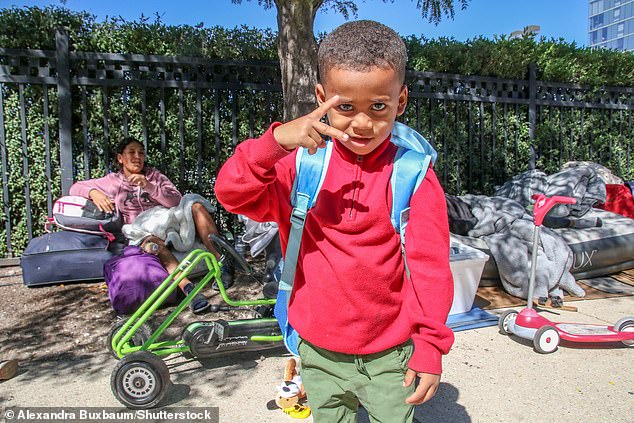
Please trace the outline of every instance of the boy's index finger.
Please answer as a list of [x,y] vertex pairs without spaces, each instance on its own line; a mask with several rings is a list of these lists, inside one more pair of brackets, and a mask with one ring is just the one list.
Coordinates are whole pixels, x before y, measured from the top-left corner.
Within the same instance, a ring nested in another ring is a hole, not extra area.
[[331,126],[321,121],[318,121],[313,124],[313,128],[318,132],[323,135],[324,135],[344,141],[348,141],[348,135],[342,131]]
[[325,116],[327,112],[339,102],[339,97],[340,96],[336,95],[325,101],[310,114],[318,120]]
[[340,102],[340,97],[337,94],[324,102],[310,114],[317,120],[313,124],[313,128],[318,132],[323,135],[338,139],[344,141],[348,141],[348,135],[341,131],[321,121],[321,118],[324,117],[329,110]]

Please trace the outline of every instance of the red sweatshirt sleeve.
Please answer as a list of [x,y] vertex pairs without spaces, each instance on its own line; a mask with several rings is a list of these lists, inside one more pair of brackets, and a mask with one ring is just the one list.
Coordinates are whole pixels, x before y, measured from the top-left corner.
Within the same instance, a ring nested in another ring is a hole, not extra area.
[[277,221],[285,204],[290,211],[290,186],[292,179],[288,166],[282,166],[280,161],[284,159],[292,159],[294,154],[283,149],[276,141],[273,135],[273,131],[280,123],[276,123],[271,126],[261,138],[255,139],[249,139],[239,144],[233,156],[228,159],[219,172],[215,186],[215,191],[218,201],[230,212],[244,215],[258,222]]
[[405,248],[407,262],[411,277],[407,282],[404,303],[411,322],[415,349],[409,364],[410,368],[418,372],[442,374],[442,355],[448,353],[454,341],[453,332],[445,324],[453,299],[453,280],[449,263],[450,246],[446,202],[443,190],[433,170],[430,167],[420,187],[411,198],[410,218],[405,235],[406,244]]

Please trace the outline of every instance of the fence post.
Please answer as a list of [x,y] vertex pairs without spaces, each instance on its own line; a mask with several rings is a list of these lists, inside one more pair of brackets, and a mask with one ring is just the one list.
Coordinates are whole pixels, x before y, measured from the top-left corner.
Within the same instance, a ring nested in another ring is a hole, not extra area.
[[70,76],[70,64],[69,41],[68,31],[62,28],[58,28],[55,33],[56,43],[57,81],[59,108],[59,130],[61,181],[61,185],[62,195],[67,195],[73,182],[72,157],[72,114]]
[[536,75],[536,63],[530,63],[528,67],[529,75],[529,109],[528,113],[529,125],[529,157],[528,170],[534,170],[536,166],[535,134],[536,120],[536,98],[537,94]]

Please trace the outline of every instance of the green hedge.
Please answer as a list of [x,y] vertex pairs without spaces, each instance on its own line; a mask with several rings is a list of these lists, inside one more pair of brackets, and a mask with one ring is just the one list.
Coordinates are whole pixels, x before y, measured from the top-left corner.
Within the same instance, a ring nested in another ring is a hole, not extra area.
[[[57,7],[0,8],[0,47],[55,50],[54,30],[61,26],[69,29],[72,50],[202,57],[213,59],[276,60],[276,32],[245,27],[231,29],[165,25],[158,17],[128,22],[116,17],[98,23],[94,16]],[[260,135],[271,121],[281,117],[281,95],[247,91],[219,93],[218,104],[220,123],[216,129],[213,117],[217,100],[207,92],[200,103],[204,116],[202,149],[198,148],[195,92],[184,91],[184,148],[179,144],[178,89],[165,89],[166,143],[164,150],[160,142],[159,89],[148,89],[146,93],[148,133],[148,161],[171,177],[183,192],[198,192],[213,199],[213,183],[217,163],[221,163],[233,152],[234,130],[231,113],[235,99],[239,100],[235,138],[238,142],[252,134]],[[418,106],[412,100],[404,118],[409,122],[418,122],[422,133],[432,140],[440,153],[436,169],[448,192],[459,194],[470,192],[491,193],[495,184],[527,168],[530,146],[526,107],[510,108],[505,119],[501,119],[502,106],[498,107],[494,131],[491,105],[484,106],[482,115],[478,104],[457,103],[422,100]],[[634,78],[634,57],[632,53],[585,49],[562,41],[539,39],[478,38],[464,42],[447,39],[430,40],[406,36],[411,69],[451,73],[526,79],[529,62],[538,63],[538,79],[586,84],[598,87],[605,85],[633,86]],[[14,254],[19,255],[28,242],[25,184],[28,184],[34,237],[41,233],[48,206],[44,135],[46,126],[42,109],[43,87],[25,85],[24,92],[27,145],[22,145],[19,94],[17,84],[2,84],[6,146],[9,164],[9,198],[2,201],[11,206],[12,244]],[[630,158],[634,139],[632,132],[632,114],[557,109],[540,118],[536,133],[536,145],[539,154],[538,167],[550,173],[556,171],[567,160],[593,159],[607,166],[623,178],[634,179]],[[101,176],[112,165],[109,154],[124,133],[124,115],[131,135],[142,138],[140,88],[112,88],[108,90],[109,140],[105,136],[103,113],[104,91],[100,88],[73,88],[73,148],[76,179]],[[56,89],[48,89],[52,199],[60,195],[60,179]],[[7,255],[5,230],[0,235],[0,257]],[[88,171],[85,167],[84,147],[88,135]],[[469,111],[475,125],[470,129],[465,122]],[[215,131],[220,133],[220,151],[215,148]],[[230,218],[223,213],[223,227],[231,226]],[[199,153],[202,160],[202,174],[198,174]],[[85,95],[87,110],[81,110]],[[29,177],[22,176],[26,165]],[[0,217],[6,223],[3,207]],[[86,126],[81,125],[85,114]]]
[[210,28],[185,25],[175,26],[165,25],[157,15],[154,19],[144,18],[130,22],[118,17],[109,18],[102,22],[97,22],[94,16],[86,12],[74,12],[64,8],[56,7],[40,8],[36,7],[14,8],[0,8],[0,47],[55,50],[54,34],[57,27],[65,27],[69,31],[72,50],[96,52],[148,54],[202,57],[213,59],[234,59],[277,60],[276,33],[270,30],[260,30],[243,26],[239,28],[230,29],[217,26]]
[[[115,17],[99,22],[87,12],[75,12],[59,7],[40,8],[36,7],[14,8],[0,8],[0,47],[12,48],[55,49],[54,29],[61,26],[69,28],[73,50],[85,51],[190,56],[212,58],[277,60],[276,33],[271,30],[260,30],[244,26],[233,29],[184,25],[172,26],[164,24],[158,15],[152,19],[146,17],[131,22]],[[405,39],[408,48],[411,68],[416,70],[522,79],[526,77],[528,63],[538,63],[539,79],[562,82],[573,82],[597,86],[634,86],[634,53],[585,48],[561,40],[528,37],[513,39],[502,36],[491,39],[480,37],[462,42],[447,38],[430,39],[408,35]]]
[[563,40],[558,40],[541,38],[537,40],[527,36],[511,40],[503,36],[490,39],[480,37],[462,42],[447,38],[431,39],[412,37],[406,38],[410,59],[410,67],[415,70],[470,75],[492,76],[516,79],[527,79],[528,64],[536,63],[538,67],[538,79],[546,81],[576,83],[597,86],[634,86],[634,53],[600,49],[583,48]]

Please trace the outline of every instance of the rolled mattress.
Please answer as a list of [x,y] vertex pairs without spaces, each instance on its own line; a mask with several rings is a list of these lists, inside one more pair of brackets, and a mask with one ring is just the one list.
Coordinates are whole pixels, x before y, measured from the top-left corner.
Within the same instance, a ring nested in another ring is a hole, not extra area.
[[[603,223],[602,227],[597,227],[581,229],[571,228],[554,229],[566,242],[572,250],[574,259],[571,271],[577,280],[598,277],[628,269],[634,268],[634,220],[611,212],[592,208],[583,218],[599,217]],[[478,249],[489,255],[490,259],[486,263],[482,275],[483,285],[489,280],[499,281],[499,276],[496,263],[484,239],[451,234],[451,239]]]

